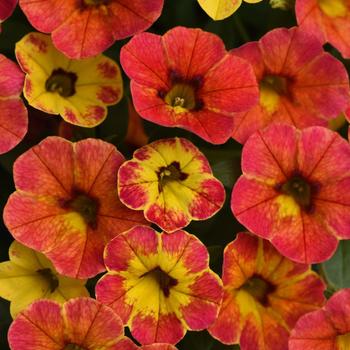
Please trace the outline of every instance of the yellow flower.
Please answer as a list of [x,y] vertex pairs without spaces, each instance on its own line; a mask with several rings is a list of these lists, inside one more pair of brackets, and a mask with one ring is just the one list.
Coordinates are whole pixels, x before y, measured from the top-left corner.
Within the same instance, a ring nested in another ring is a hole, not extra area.
[[62,303],[72,298],[80,296],[90,296],[85,286],[86,280],[80,280],[66,277],[58,274],[49,260],[42,254],[24,246],[16,241],[14,241],[9,248],[9,261],[0,263],[0,297],[11,301],[10,311],[13,318],[21,311],[34,301],[42,298],[49,299]]
[[30,105],[47,113],[54,114],[60,114],[64,120],[72,124],[85,127],[93,127],[101,123],[107,117],[107,106],[115,104],[120,101],[123,93],[123,88],[121,74],[117,63],[103,55],[81,60],[73,60],[69,59],[56,49],[53,45],[49,35],[34,32],[28,34],[16,44],[16,57],[22,69],[26,74],[24,89],[24,95]]
[[226,18],[232,15],[241,5],[243,1],[250,3],[257,3],[263,0],[198,0],[199,4],[203,9],[212,19],[217,20],[221,20]]

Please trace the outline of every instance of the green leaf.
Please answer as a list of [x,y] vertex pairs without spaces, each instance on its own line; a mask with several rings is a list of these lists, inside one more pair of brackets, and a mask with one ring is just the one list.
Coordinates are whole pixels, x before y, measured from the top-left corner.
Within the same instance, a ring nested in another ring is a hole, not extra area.
[[323,264],[326,279],[333,287],[340,288],[350,288],[350,241],[341,241],[336,252],[332,258],[324,263]]

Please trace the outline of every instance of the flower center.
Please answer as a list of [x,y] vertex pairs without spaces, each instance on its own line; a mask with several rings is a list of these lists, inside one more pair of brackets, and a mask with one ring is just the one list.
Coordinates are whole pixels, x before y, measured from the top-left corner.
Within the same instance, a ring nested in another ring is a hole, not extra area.
[[294,8],[295,4],[295,0],[270,0],[270,4],[272,8],[278,8],[283,10],[287,10],[293,8]]
[[344,0],[318,0],[318,3],[321,10],[326,16],[333,17],[342,17],[346,16],[349,11]]
[[52,293],[56,290],[59,285],[59,282],[57,277],[52,271],[50,268],[43,268],[45,269],[40,269],[36,271],[38,274],[45,278],[49,285],[50,291]]
[[67,72],[60,68],[53,70],[50,77],[46,80],[45,87],[48,92],[57,92],[60,96],[65,97],[69,97],[74,95],[76,91],[75,90],[75,84],[77,80],[77,75],[71,72]]
[[64,206],[76,212],[81,215],[85,222],[93,228],[97,227],[96,226],[98,209],[99,209],[99,205],[97,200],[86,195],[82,193],[78,193],[73,199],[66,202]]
[[174,181],[184,181],[188,176],[189,175],[181,171],[180,167],[180,163],[176,161],[175,161],[166,167],[160,167],[157,173],[159,182],[159,191],[161,192],[163,187],[169,182]]
[[104,5],[108,4],[109,0],[83,0],[83,1],[86,6],[95,6]]
[[275,286],[260,276],[256,275],[253,275],[250,279],[249,278],[241,288],[242,289],[248,293],[259,302],[264,306],[268,304],[268,296],[275,290]]
[[161,290],[162,290],[165,297],[169,297],[170,293],[170,288],[176,286],[178,283],[178,281],[170,276],[165,272],[159,267],[159,266],[147,273],[145,274],[155,280],[159,286]]
[[188,110],[192,110],[196,108],[196,101],[195,90],[191,85],[182,83],[178,83],[173,86],[170,91],[166,94],[165,99],[166,103],[174,108],[176,112],[181,112]]
[[350,348],[350,333],[345,333],[347,334],[341,335],[336,337],[336,343],[337,347],[335,347],[339,350],[349,350]]
[[281,186],[281,192],[292,197],[299,206],[306,210],[309,210],[311,206],[312,194],[312,188],[310,184],[301,176],[298,175],[293,177]]
[[286,78],[280,76],[272,75],[266,75],[260,82],[259,86],[260,90],[260,102],[263,107],[270,113],[274,113],[277,109],[279,104],[280,97],[288,94],[288,82]]
[[68,344],[61,350],[86,350],[86,349],[78,345],[71,343],[69,344]]

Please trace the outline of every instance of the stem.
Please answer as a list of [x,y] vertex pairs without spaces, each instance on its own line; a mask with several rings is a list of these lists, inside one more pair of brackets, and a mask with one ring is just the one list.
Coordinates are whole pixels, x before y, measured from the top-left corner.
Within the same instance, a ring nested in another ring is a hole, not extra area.
[[234,15],[233,18],[233,22],[238,31],[239,35],[240,35],[244,42],[248,42],[251,41],[250,36],[247,31],[241,20],[238,15]]

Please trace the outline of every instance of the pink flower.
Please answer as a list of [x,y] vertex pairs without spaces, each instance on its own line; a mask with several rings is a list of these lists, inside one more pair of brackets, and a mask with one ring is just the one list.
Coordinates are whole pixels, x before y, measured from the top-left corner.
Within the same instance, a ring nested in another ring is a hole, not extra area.
[[322,127],[311,127],[300,131],[291,126],[275,124],[252,135],[245,144],[242,155],[242,166],[243,174],[236,183],[233,189],[231,207],[236,218],[252,232],[268,240],[285,256],[295,261],[308,264],[325,261],[330,258],[336,249],[339,239],[350,239],[350,144],[335,132]]

